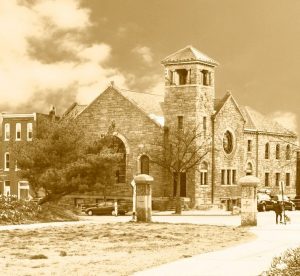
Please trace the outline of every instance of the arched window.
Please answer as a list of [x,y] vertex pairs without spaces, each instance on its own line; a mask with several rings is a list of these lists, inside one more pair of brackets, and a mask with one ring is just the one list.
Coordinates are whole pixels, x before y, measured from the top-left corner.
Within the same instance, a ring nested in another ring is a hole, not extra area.
[[247,164],[246,171],[246,175],[252,175],[253,173],[253,167],[251,163],[249,161]]
[[276,159],[280,159],[280,146],[278,143],[276,146]]
[[124,144],[121,139],[117,138],[119,137],[114,136],[113,139],[112,147],[117,154],[118,152],[121,156],[121,158],[117,166],[115,175],[116,177],[116,183],[125,183],[126,181],[126,149]]
[[208,185],[208,166],[206,162],[203,162],[200,167],[200,185]]
[[290,160],[291,158],[291,149],[290,145],[287,145],[286,150],[286,160]]
[[141,174],[145,174],[149,175],[149,157],[146,155],[142,155],[140,158],[140,170]]
[[265,159],[269,159],[270,148],[269,143],[266,143],[265,146]]

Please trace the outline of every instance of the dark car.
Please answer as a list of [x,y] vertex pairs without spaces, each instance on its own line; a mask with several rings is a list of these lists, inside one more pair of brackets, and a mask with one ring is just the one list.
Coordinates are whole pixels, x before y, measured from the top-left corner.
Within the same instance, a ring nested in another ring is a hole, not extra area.
[[[90,216],[95,215],[115,215],[115,209],[114,205],[110,205],[100,205],[92,207],[89,207],[84,210],[85,213]],[[118,215],[125,215],[128,211],[128,210],[127,206],[122,205],[118,205]]]
[[266,211],[273,210],[273,206],[274,202],[271,197],[267,194],[263,193],[258,193],[257,196],[257,207],[258,211],[262,211],[262,212]]

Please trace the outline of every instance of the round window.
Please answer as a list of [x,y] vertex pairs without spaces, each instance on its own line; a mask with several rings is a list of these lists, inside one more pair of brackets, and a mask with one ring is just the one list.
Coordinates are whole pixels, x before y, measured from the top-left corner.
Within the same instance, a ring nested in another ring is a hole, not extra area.
[[233,148],[233,137],[230,131],[226,131],[223,138],[223,147],[226,153],[229,154],[232,152]]

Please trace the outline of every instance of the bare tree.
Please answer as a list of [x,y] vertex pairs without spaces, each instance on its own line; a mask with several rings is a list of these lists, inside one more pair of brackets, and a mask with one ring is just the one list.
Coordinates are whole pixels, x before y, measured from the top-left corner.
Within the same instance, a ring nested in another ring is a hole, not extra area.
[[195,128],[175,129],[171,129],[165,128],[164,139],[156,144],[156,151],[151,153],[151,158],[150,162],[158,165],[164,168],[168,172],[171,177],[172,181],[176,183],[176,205],[175,214],[181,214],[181,202],[180,198],[181,176],[184,172],[186,174],[193,170],[197,170],[207,154],[209,153],[211,147],[210,138],[206,136],[203,131],[199,131],[199,127],[193,127]]

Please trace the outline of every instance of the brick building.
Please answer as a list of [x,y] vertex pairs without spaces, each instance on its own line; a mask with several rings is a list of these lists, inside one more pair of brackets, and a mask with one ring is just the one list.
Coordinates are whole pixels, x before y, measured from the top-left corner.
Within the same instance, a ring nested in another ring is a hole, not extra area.
[[[165,131],[179,126],[200,127],[204,137],[209,137],[211,141],[211,149],[199,167],[189,173],[182,178],[181,195],[192,206],[206,206],[214,204],[223,204],[229,206],[238,203],[240,198],[240,187],[238,183],[239,178],[247,174],[256,175],[260,180],[260,188],[271,190],[275,194],[279,193],[280,181],[284,181],[285,193],[289,196],[294,197],[296,193],[296,150],[297,138],[296,134],[288,130],[249,107],[238,105],[232,94],[228,93],[221,99],[215,99],[215,68],[219,64],[190,45],[165,58],[161,63],[164,67],[165,89],[164,94],[136,92],[118,88],[112,84],[87,106],[83,105],[72,104],[62,117],[66,119],[74,119],[84,127],[86,133],[92,137],[99,137],[106,132],[110,124],[114,122],[116,129],[115,135],[120,145],[119,149],[124,153],[124,158],[116,173],[116,183],[108,188],[106,193],[108,198],[123,198],[130,199],[132,194],[131,182],[135,174],[143,173],[150,174],[155,179],[152,187],[154,203],[171,200],[174,196],[174,184],[166,171],[150,161],[156,143],[164,139]],[[28,139],[28,127],[31,123],[33,133],[35,128],[36,115],[25,116],[3,115],[3,154],[4,174],[7,174],[8,166],[11,173],[10,178],[6,176],[3,189],[11,185],[11,192],[20,195],[20,184],[13,180],[14,168],[13,159],[9,155],[9,166],[7,163],[5,134],[7,130],[7,124],[10,124],[10,136],[15,138],[21,125],[21,139]],[[77,203],[82,203],[85,197],[96,201],[101,199],[103,195],[99,194],[88,196],[78,194],[71,197]]]
[[115,134],[123,146],[124,152],[124,163],[122,168],[116,172],[116,184],[111,188],[110,193],[113,197],[131,197],[131,183],[134,175],[141,173],[148,173],[154,177],[153,192],[154,201],[164,198],[168,199],[174,197],[174,186],[166,172],[161,168],[149,162],[153,145],[158,140],[163,139],[165,129],[176,128],[180,124],[191,127],[200,126],[205,135],[210,137],[212,142],[212,149],[203,161],[201,165],[182,181],[182,195],[194,206],[217,204],[221,203],[227,205],[239,203],[240,195],[240,188],[238,184],[238,179],[247,174],[255,175],[261,180],[260,187],[271,190],[275,194],[280,192],[279,182],[284,180],[285,192],[288,196],[295,197],[296,189],[296,150],[297,138],[296,134],[288,130],[249,107],[239,105],[231,94],[227,93],[222,99],[215,99],[215,68],[219,64],[190,45],[165,58],[162,62],[164,67],[165,83],[164,95],[135,92],[118,88],[112,85],[105,90],[88,106],[73,104],[63,116],[74,118],[85,127],[85,131],[92,136],[99,136],[106,131],[110,123],[114,122],[117,130]]
[[2,113],[2,126],[1,149],[0,163],[1,161],[2,166],[1,166],[0,191],[1,194],[10,195],[16,195],[20,199],[27,199],[31,197],[30,192],[30,187],[28,181],[25,179],[21,179],[18,173],[19,169],[17,164],[16,159],[12,150],[12,142],[28,141],[26,142],[30,143],[37,132],[39,124],[42,118],[47,118],[51,116],[55,115],[55,111],[51,109],[50,115],[38,113],[16,114],[18,113]]

